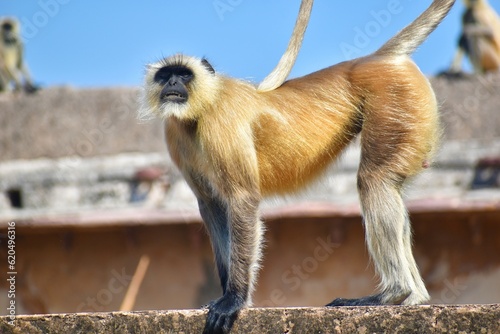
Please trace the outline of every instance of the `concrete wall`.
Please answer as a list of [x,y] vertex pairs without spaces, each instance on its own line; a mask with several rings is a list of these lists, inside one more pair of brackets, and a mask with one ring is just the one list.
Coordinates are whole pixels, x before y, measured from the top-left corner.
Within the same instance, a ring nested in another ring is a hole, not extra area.
[[27,96],[5,94],[0,96],[0,161],[42,158],[56,158],[70,156],[88,157],[130,152],[166,152],[163,138],[162,125],[160,121],[142,124],[136,118],[138,89],[130,88],[76,89],[68,87],[55,87],[42,90],[36,94]]
[[[461,305],[459,306],[419,306],[403,307],[399,306],[369,307],[315,308],[245,309],[240,313],[231,331],[232,334],[286,333],[291,334],[318,333],[341,334],[378,333],[422,333],[431,334],[454,333],[474,333],[495,334],[500,332],[500,305]],[[0,317],[0,332],[5,334],[46,333],[93,333],[97,334],[120,333],[157,333],[161,334],[182,333],[201,333],[204,327],[207,310],[185,310],[183,311],[165,311],[70,314],[39,316],[19,316],[13,321],[14,325],[9,325],[10,317]]]

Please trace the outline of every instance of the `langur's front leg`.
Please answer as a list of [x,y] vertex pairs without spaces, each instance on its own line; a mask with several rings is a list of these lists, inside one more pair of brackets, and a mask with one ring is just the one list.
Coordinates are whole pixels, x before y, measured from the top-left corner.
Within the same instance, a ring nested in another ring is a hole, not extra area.
[[24,84],[23,88],[26,93],[33,93],[37,92],[40,88],[40,87],[34,84],[31,78],[31,76],[28,69],[26,64],[24,64],[20,69],[23,75],[24,80]]
[[212,247],[216,261],[217,268],[223,293],[224,295],[226,292],[227,286],[230,252],[230,243],[229,226],[227,218],[226,209],[225,205],[220,200],[213,198],[209,199],[198,199],[199,210],[204,222],[211,241]]
[[251,296],[259,264],[260,248],[262,233],[262,224],[258,217],[259,197],[250,195],[231,200],[227,203],[215,198],[199,200],[200,210],[210,236],[217,263],[218,270],[223,292],[223,296],[210,304],[204,334],[219,333],[228,333],[237,317],[238,313],[242,308],[251,304]]

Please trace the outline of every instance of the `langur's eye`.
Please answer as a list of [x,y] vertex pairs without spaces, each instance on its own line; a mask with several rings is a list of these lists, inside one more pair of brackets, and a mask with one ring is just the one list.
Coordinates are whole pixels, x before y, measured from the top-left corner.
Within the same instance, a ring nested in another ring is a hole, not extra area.
[[191,70],[181,66],[177,66],[167,66],[158,70],[154,77],[154,81],[162,85],[168,82],[174,76],[182,79],[185,83],[191,80],[194,76]]
[[176,74],[180,77],[184,79],[189,79],[193,77],[193,73],[190,70],[186,69],[182,69],[184,70],[178,70]]

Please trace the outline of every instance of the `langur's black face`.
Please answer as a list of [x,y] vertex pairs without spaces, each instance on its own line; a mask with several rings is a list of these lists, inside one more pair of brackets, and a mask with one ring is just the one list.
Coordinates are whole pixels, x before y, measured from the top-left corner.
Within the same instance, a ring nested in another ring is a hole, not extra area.
[[2,38],[5,43],[9,44],[13,43],[17,43],[17,40],[14,28],[14,24],[9,21],[5,21],[7,22],[2,23],[1,28],[2,34]]
[[10,31],[14,28],[13,27],[12,23],[8,22],[6,22],[2,24],[2,30],[8,32],[6,31]]
[[164,59],[154,64],[148,65],[146,73],[144,94],[141,103],[140,117],[148,119],[152,116],[159,116],[164,119],[174,117],[184,120],[192,120],[198,118],[205,109],[205,105],[211,105],[216,97],[220,86],[220,77],[216,75],[215,71],[206,59],[201,59],[179,55],[175,55]]
[[172,103],[181,104],[187,102],[189,95],[188,89],[187,87],[194,77],[193,71],[184,66],[178,65],[172,65],[170,66],[165,66],[157,71],[154,77],[154,81],[163,87],[160,94],[160,101],[163,103]]

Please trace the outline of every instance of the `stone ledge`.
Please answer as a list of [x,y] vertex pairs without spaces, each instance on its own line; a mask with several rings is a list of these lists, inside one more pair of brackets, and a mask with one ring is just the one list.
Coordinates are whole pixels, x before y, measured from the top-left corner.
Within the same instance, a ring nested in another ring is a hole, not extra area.
[[[363,307],[321,308],[296,308],[250,309],[242,311],[231,333],[285,333],[289,334],[338,333],[427,333],[500,333],[500,304],[492,305],[446,305]],[[22,315],[16,317],[14,326],[8,325],[9,317],[0,317],[0,333],[7,334],[76,333],[162,333],[166,334],[181,333],[202,333],[206,310],[182,310],[180,311],[157,311],[39,315]]]

